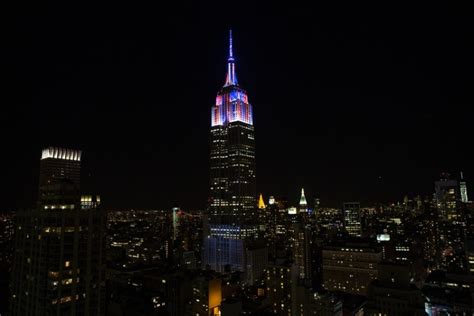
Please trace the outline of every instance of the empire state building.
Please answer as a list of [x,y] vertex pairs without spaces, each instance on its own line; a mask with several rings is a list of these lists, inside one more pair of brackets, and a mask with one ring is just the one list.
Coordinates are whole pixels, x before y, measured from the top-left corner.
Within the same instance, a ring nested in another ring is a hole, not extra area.
[[249,224],[255,218],[256,202],[255,163],[255,144],[252,107],[248,100],[247,93],[238,83],[235,68],[235,62],[233,53],[232,34],[230,30],[229,51],[226,80],[224,85],[217,95],[215,104],[211,110],[211,134],[210,157],[210,195],[211,199],[210,210],[210,219],[211,223],[219,224],[236,225],[240,226]]
[[235,68],[235,61],[233,53],[232,33],[230,32],[226,80],[224,85],[218,93],[214,104],[211,109],[210,184],[209,229],[204,239],[203,265],[221,273],[228,267],[233,271],[245,271],[247,266],[245,253],[249,240],[257,236],[256,209],[255,152],[255,143],[252,107],[248,100],[247,93],[238,83]]

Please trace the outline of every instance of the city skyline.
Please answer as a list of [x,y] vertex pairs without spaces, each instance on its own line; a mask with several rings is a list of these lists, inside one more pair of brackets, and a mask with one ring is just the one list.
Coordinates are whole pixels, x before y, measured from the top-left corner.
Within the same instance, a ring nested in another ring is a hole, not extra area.
[[[462,106],[471,103],[468,92],[472,45],[467,42],[468,27],[464,18],[445,11],[446,26],[437,25],[429,16],[407,15],[404,25],[392,24],[397,19],[368,16],[360,20],[342,13],[333,20],[309,9],[307,13],[291,11],[283,20],[274,11],[262,17],[258,6],[248,12],[248,24],[236,18],[243,12],[236,10],[226,19],[219,17],[212,23],[186,17],[192,16],[192,8],[177,13],[179,23],[170,20],[136,23],[110,30],[107,24],[117,22],[114,17],[91,16],[91,24],[85,27],[73,26],[79,19],[79,12],[66,18],[44,9],[50,22],[31,28],[40,17],[30,12],[23,14],[14,7],[15,36],[8,38],[10,62],[7,73],[11,78],[6,96],[13,101],[14,107],[7,108],[5,117],[10,117],[0,126],[3,136],[16,129],[15,137],[7,137],[5,146],[16,154],[2,155],[1,162],[8,166],[2,190],[7,208],[29,207],[34,203],[35,174],[39,167],[36,158],[45,146],[62,146],[84,150],[84,169],[95,182],[84,180],[84,184],[101,191],[106,208],[168,208],[177,203],[187,208],[204,208],[207,201],[207,168],[194,168],[195,165],[207,166],[209,106],[214,100],[213,91],[220,86],[225,65],[225,34],[229,27],[233,27],[241,75],[255,106],[255,120],[260,127],[257,133],[257,191],[297,201],[301,186],[306,189],[309,201],[318,196],[325,205],[340,206],[343,201],[384,202],[397,200],[410,193],[431,194],[434,182],[444,170],[456,175],[462,170],[469,185],[474,170],[469,164],[469,120],[473,108],[463,109],[465,115],[458,115]],[[63,22],[72,35],[67,38],[62,30],[54,29],[55,22]],[[116,7],[117,12],[124,12],[126,8]],[[146,16],[146,10],[134,8]],[[378,29],[368,27],[378,22]],[[30,128],[39,132],[29,134]],[[438,106],[454,110],[445,111]]]
[[468,71],[474,46],[470,42],[466,20],[444,9],[445,20],[438,20],[424,7],[419,17],[412,10],[401,18],[389,7],[391,16],[369,14],[360,6],[346,14],[339,9],[334,18],[322,8],[233,4],[225,17],[215,14],[224,8],[181,1],[176,12],[161,13],[155,5],[98,5],[84,14],[75,6],[68,15],[57,14],[70,5],[43,7],[28,6],[20,17],[12,14],[16,30],[32,35],[15,37],[7,49],[13,73],[7,95],[17,95],[0,127],[6,151],[0,158],[4,170],[0,192],[5,195],[0,214],[0,315],[168,315],[172,316],[291,315],[399,315],[432,316],[457,314],[474,315],[474,200],[470,189],[474,174],[470,151],[470,118],[474,108],[458,109],[470,103]]

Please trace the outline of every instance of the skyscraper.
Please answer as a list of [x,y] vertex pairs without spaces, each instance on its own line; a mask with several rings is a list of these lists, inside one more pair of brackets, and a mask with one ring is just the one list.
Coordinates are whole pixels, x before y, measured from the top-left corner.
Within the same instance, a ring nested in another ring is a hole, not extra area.
[[211,110],[210,180],[210,189],[211,203],[210,208],[211,222],[216,223],[235,225],[241,225],[249,222],[255,214],[256,193],[255,178],[255,143],[252,107],[249,102],[246,91],[238,85],[235,69],[235,62],[233,54],[232,35],[230,31],[229,52],[226,81],[224,85],[217,95],[215,104]]
[[466,180],[465,182],[463,175],[463,172],[461,172],[460,175],[460,188],[461,200],[463,203],[467,203],[469,201],[468,197],[467,188]]
[[256,208],[255,159],[255,143],[252,107],[249,102],[246,91],[239,86],[235,70],[235,61],[233,53],[232,33],[230,31],[226,81],[224,85],[217,95],[215,104],[211,108],[210,153],[210,181],[209,234],[204,243],[203,264],[208,264],[213,270],[222,271],[225,266],[230,266],[231,270],[243,270],[245,266],[244,240],[257,233],[257,224],[255,220],[257,215]]
[[43,151],[40,166],[40,195],[36,209],[18,212],[16,216],[15,229],[15,249],[11,288],[11,315],[105,315],[105,279],[105,214],[99,207],[100,197],[91,195],[81,196],[79,191],[80,151],[56,148]]
[[439,212],[443,219],[450,221],[456,221],[460,219],[460,210],[461,192],[459,183],[456,179],[451,179],[449,173],[442,173],[440,179],[440,180],[435,182],[435,199]]
[[347,202],[343,204],[344,219],[345,227],[349,235],[356,236],[361,236],[361,230],[360,207],[360,202]]
[[300,223],[294,223],[293,226],[294,235],[293,240],[293,260],[298,270],[298,278],[305,280],[311,280],[312,275],[311,274],[311,255],[312,241],[311,226]]

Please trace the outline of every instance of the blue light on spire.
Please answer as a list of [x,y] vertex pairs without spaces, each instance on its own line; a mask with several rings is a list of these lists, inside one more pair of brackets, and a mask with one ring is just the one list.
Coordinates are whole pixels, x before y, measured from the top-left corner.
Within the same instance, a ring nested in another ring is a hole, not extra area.
[[233,85],[237,85],[237,78],[235,72],[235,61],[233,55],[233,47],[232,30],[229,30],[229,52],[227,70],[227,74],[226,79],[225,86]]
[[211,111],[211,126],[222,126],[229,123],[236,122],[242,122],[253,126],[253,115],[252,106],[249,102],[246,92],[238,86],[237,79],[235,72],[235,64],[233,52],[233,43],[232,32],[230,29],[229,34],[229,53],[227,66],[228,66],[226,79],[224,87],[229,87],[225,89],[221,89],[216,98],[216,102]]

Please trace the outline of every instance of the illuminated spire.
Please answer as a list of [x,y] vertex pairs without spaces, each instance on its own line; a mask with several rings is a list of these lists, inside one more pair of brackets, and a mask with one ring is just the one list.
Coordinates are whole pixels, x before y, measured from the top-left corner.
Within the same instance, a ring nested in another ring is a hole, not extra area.
[[264,209],[266,207],[264,202],[262,194],[261,193],[259,199],[258,204],[258,208],[260,209]]
[[233,85],[237,85],[237,78],[235,72],[235,61],[233,55],[233,45],[232,34],[232,30],[229,30],[229,54],[228,59],[227,72],[225,86]]
[[304,192],[304,188],[301,189],[301,194],[300,201],[299,203],[300,207],[305,208],[307,207],[307,203]]

